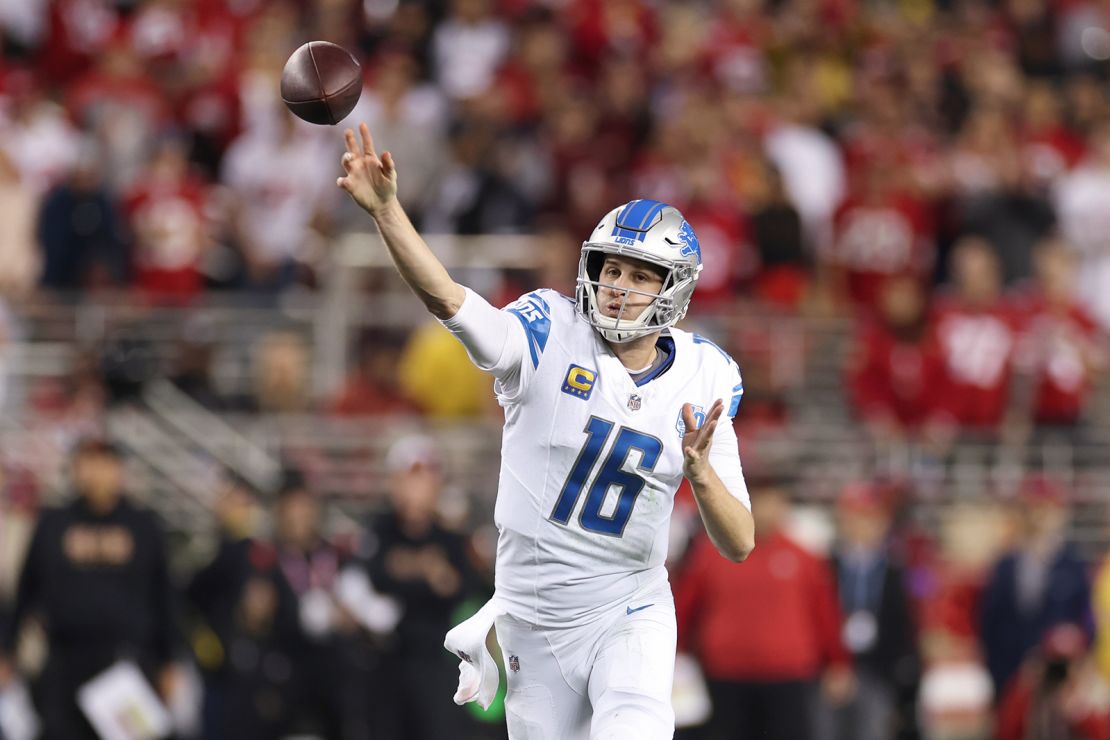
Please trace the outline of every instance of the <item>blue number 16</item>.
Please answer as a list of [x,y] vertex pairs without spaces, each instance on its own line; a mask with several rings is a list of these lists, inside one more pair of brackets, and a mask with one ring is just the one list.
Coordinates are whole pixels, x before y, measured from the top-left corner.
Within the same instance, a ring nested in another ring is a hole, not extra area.
[[[642,477],[622,469],[632,449],[641,451],[641,458],[636,470],[646,474],[653,471],[662,452],[662,443],[658,438],[621,426],[611,449],[590,487],[579,517],[580,524],[585,530],[621,537],[637,498],[646,482]],[[589,475],[599,459],[615,423],[592,416],[584,430],[588,437],[564,485],[549,519],[567,525]],[[620,490],[616,506],[611,516],[605,516],[600,511],[611,486],[617,486]]]

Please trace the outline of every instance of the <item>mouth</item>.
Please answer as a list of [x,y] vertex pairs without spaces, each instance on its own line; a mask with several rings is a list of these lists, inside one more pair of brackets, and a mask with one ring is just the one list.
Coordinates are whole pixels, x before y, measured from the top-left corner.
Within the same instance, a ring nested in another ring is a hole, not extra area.
[[622,308],[622,301],[607,302],[602,308],[603,313],[607,316],[612,318],[616,318],[620,316]]

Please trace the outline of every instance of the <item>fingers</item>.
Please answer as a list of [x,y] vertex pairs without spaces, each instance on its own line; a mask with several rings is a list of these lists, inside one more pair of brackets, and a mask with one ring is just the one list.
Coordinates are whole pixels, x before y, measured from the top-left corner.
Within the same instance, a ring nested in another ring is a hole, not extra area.
[[717,427],[717,421],[713,421],[708,424],[703,426],[701,430],[699,430],[699,440],[698,438],[699,449],[704,449],[709,446]]
[[686,431],[688,432],[697,429],[696,421],[691,404],[685,403],[682,408],[682,417]]
[[359,155],[359,150],[353,130],[349,128],[344,132],[345,144],[347,153],[353,157]]
[[391,153],[387,151],[383,154],[381,159],[383,167],[382,168],[383,172],[387,177],[391,177],[394,170],[394,162]]
[[700,450],[704,450],[709,446],[717,427],[718,422],[723,412],[723,401],[719,399],[714,403],[698,431],[698,435],[695,441],[695,446]]
[[365,123],[360,123],[359,129],[362,140],[363,150],[363,154],[370,156],[375,156],[373,145],[373,140],[368,127]]

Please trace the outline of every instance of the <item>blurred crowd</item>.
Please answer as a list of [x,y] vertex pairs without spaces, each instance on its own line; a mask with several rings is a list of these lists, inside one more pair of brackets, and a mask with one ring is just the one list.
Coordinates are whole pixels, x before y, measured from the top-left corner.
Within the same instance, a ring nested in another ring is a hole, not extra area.
[[[693,311],[718,312],[751,305],[782,314],[859,316],[859,365],[849,382],[861,415],[881,439],[910,437],[943,450],[960,430],[991,437],[1008,417],[1014,427],[1074,427],[1103,359],[1097,345],[1110,323],[1110,247],[1103,226],[1110,175],[1110,109],[1105,95],[1110,21],[1095,0],[868,3],[849,0],[723,0],[698,2],[471,0],[364,2],[349,0],[30,0],[0,4],[0,288],[12,299],[120,290],[153,302],[184,302],[220,290],[259,296],[319,286],[334,236],[369,224],[334,186],[340,132],[294,120],[279,100],[278,81],[287,54],[307,39],[328,39],[350,48],[363,63],[366,90],[347,123],[364,120],[401,167],[401,199],[426,233],[551,235],[553,288],[569,289],[577,241],[593,227],[604,206],[647,195],[678,205],[699,234],[706,265]],[[490,297],[509,300],[522,285],[510,276]]]
[[[450,470],[435,438],[417,434],[399,437],[384,454],[387,500],[366,518],[352,523],[292,467],[274,489],[262,490],[230,471],[214,490],[210,545],[171,539],[155,515],[128,493],[124,451],[103,437],[87,436],[75,447],[66,470],[66,495],[49,508],[4,510],[0,589],[0,737],[13,726],[12,692],[28,690],[45,740],[96,739],[78,699],[81,688],[118,664],[134,665],[169,707],[177,739],[324,737],[329,740],[492,740],[505,737],[500,703],[486,713],[453,705],[457,659],[441,648],[446,629],[475,611],[492,592],[492,535],[449,501]],[[1074,494],[1054,478],[1031,474],[1009,498],[965,503],[946,511],[934,532],[912,515],[913,491],[902,481],[869,481],[845,486],[832,509],[816,509],[805,494],[775,479],[749,479],[758,547],[740,567],[719,557],[702,529],[696,504],[687,489],[677,498],[668,563],[678,612],[680,664],[674,694],[679,740],[755,737],[789,740],[1104,740],[1110,733],[1110,561],[1088,561],[1068,535]]]
[[595,224],[600,206],[645,194],[676,204],[696,227],[710,268],[700,284],[700,305],[744,295],[793,309],[808,299],[874,309],[886,276],[914,276],[927,287],[948,276],[951,249],[963,237],[978,236],[999,258],[1004,288],[1033,278],[1036,246],[1054,237],[1082,263],[1083,280],[1074,293],[1104,325],[1110,318],[1101,216],[1110,150],[1104,83],[1110,36],[1097,2],[927,2],[885,5],[837,0],[679,2],[478,0],[379,2],[283,0],[31,0],[3,5],[0,104],[4,159],[4,286],[9,290],[130,287],[161,297],[185,297],[219,286],[274,290],[311,282],[328,237],[352,224],[334,185],[338,131],[296,123],[280,104],[277,82],[287,54],[306,39],[328,39],[350,48],[364,63],[366,92],[349,121],[365,120],[402,167],[401,197],[423,230],[469,234],[564,231],[580,239]]
[[86,437],[75,447],[69,469],[69,497],[32,517],[9,511],[4,536],[20,540],[23,554],[5,564],[0,613],[0,738],[14,721],[3,691],[27,679],[43,737],[50,740],[97,738],[78,703],[78,689],[121,660],[137,667],[169,707],[180,738],[255,738],[316,737],[340,740],[503,737],[504,731],[453,705],[457,661],[441,647],[447,628],[477,610],[492,591],[491,566],[464,535],[445,525],[439,514],[444,478],[441,454],[430,437],[410,436],[398,440],[388,452],[389,504],[344,536],[336,537],[322,498],[292,469],[276,489],[262,492],[237,475],[228,474],[214,494],[214,546],[187,567],[171,568],[171,545],[153,513],[123,493],[126,465],[121,449],[101,437]]

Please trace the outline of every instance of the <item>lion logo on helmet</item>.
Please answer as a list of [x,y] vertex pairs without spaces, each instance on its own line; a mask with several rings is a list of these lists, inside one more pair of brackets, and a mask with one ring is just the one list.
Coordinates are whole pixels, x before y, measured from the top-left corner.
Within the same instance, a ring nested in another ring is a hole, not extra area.
[[692,228],[688,222],[684,220],[681,225],[678,236],[682,244],[680,252],[683,256],[696,256],[698,263],[701,264],[701,254],[699,242]]

